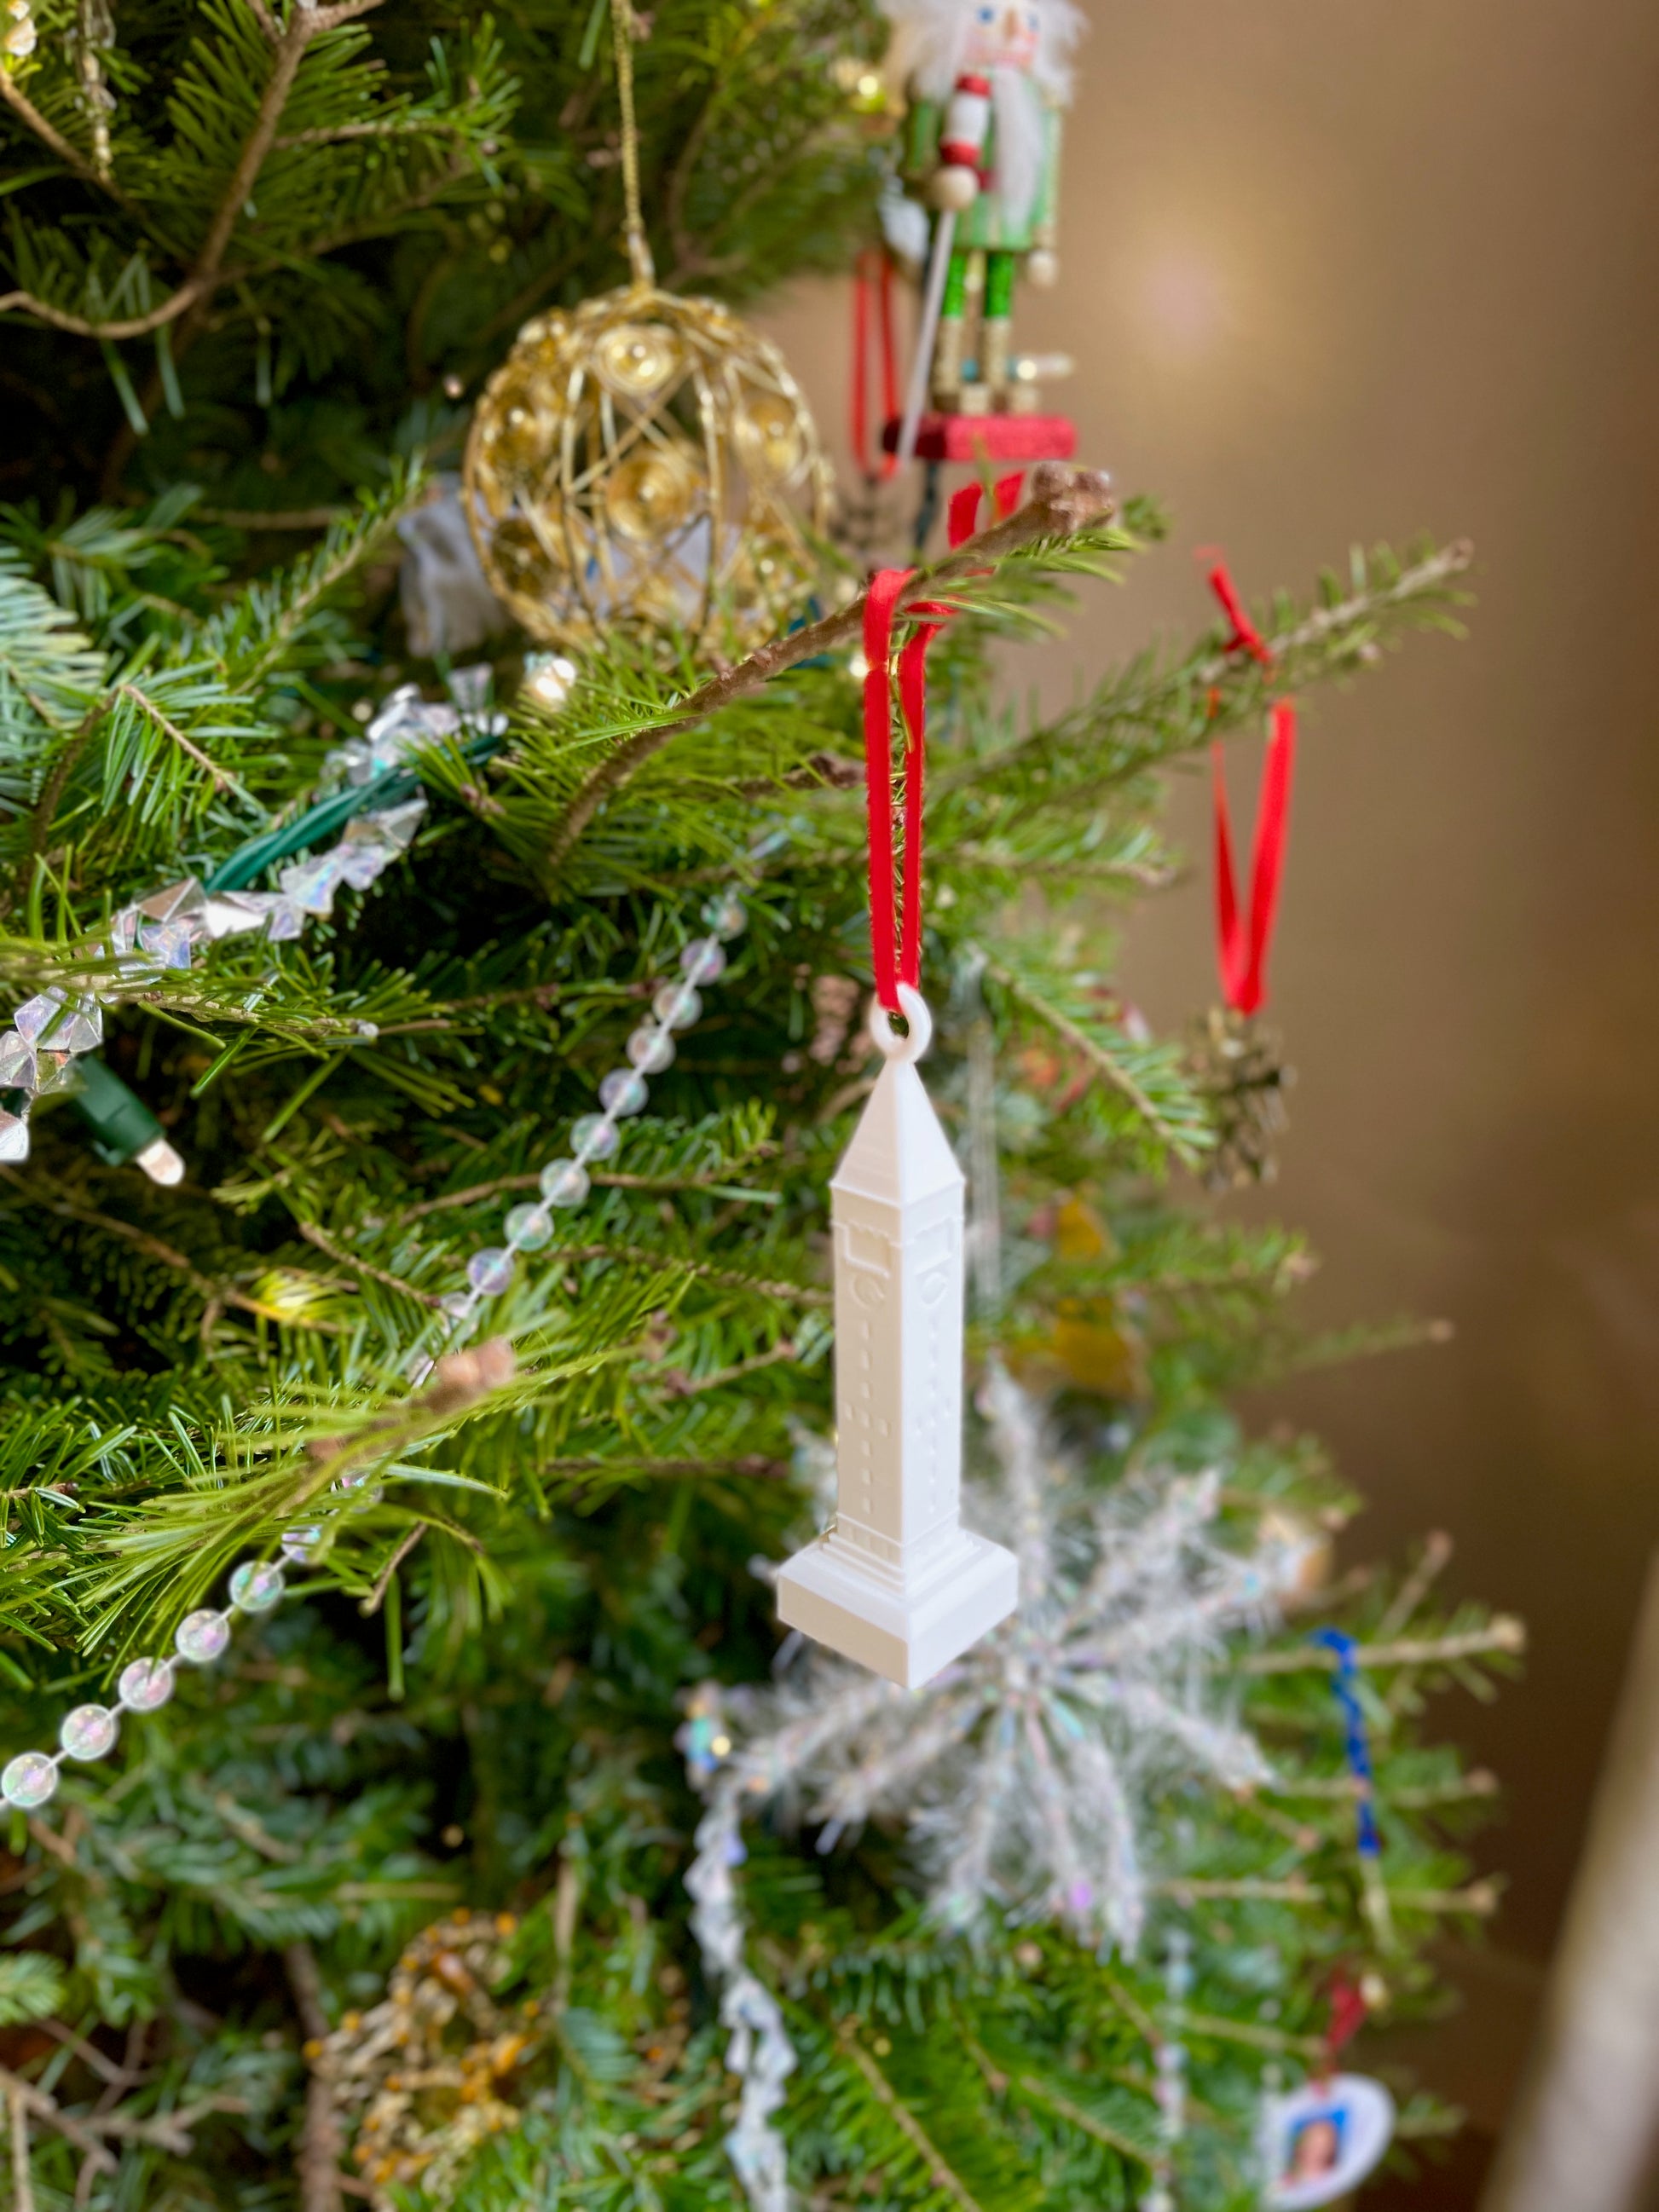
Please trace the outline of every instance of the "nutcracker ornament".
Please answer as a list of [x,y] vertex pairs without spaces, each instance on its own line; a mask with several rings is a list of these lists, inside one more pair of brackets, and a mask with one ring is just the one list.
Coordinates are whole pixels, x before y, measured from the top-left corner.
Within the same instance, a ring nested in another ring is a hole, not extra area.
[[1060,274],[1055,249],[1061,114],[1071,96],[1070,57],[1085,22],[1073,0],[884,0],[896,32],[890,64],[910,99],[902,159],[907,191],[933,210],[933,224],[918,345],[902,417],[887,425],[886,441],[900,459],[951,460],[1068,459],[1075,450],[1075,428],[1065,416],[1043,412],[1034,375],[1012,353],[1012,313],[1017,279],[1051,287]]

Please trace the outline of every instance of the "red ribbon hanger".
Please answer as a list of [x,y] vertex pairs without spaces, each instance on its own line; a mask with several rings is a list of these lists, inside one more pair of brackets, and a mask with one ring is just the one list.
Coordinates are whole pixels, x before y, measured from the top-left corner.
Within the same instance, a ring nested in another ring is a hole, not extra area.
[[1318,2078],[1326,2081],[1336,2071],[1340,2054],[1366,2021],[1370,2008],[1361,1986],[1340,1970],[1332,1984],[1329,2019],[1323,2041],[1324,2048]]
[[[1242,1014],[1254,1015],[1266,1000],[1266,963],[1276,921],[1288,832],[1289,807],[1294,771],[1297,721],[1294,701],[1283,697],[1273,702],[1253,844],[1249,913],[1240,912],[1223,747],[1212,745],[1218,962],[1225,1005]],[[1244,610],[1224,566],[1216,565],[1208,580],[1233,628],[1224,649],[1246,655],[1271,670],[1274,656]]]
[[[938,602],[919,602],[906,612],[921,618],[897,659],[897,687],[904,732],[902,817],[902,914],[899,915],[893,841],[892,761],[893,629],[901,595],[915,572],[910,569],[883,569],[871,580],[864,617],[864,714],[872,965],[878,1000],[889,1012],[900,1012],[899,985],[919,988],[927,704],[926,664],[927,651],[953,611]],[[976,483],[955,493],[949,506],[949,542],[953,550],[973,536],[982,489]],[[1024,473],[1004,477],[994,487],[994,500],[999,518],[1011,513],[1019,499]]]
[[900,405],[892,298],[893,267],[891,257],[882,248],[867,248],[859,255],[854,275],[854,360],[850,396],[851,442],[856,465],[870,485],[892,477],[899,466],[896,453],[870,457],[868,392],[872,308],[876,313],[882,387],[882,424],[897,417]]

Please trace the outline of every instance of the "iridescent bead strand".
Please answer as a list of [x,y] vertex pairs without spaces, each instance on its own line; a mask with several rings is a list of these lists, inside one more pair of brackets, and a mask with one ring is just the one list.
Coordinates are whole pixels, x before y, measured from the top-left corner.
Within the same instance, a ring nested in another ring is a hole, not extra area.
[[117,1741],[121,1714],[154,1712],[168,1701],[175,1686],[174,1670],[179,1660],[204,1667],[216,1662],[228,1646],[234,1614],[258,1614],[271,1611],[284,1593],[283,1571],[280,1565],[249,1559],[231,1573],[229,1604],[225,1610],[199,1609],[186,1616],[176,1632],[174,1656],[159,1660],[146,1656],[131,1661],[120,1674],[114,1705],[83,1705],[70,1711],[59,1729],[59,1747],[53,1753],[30,1751],[16,1755],[0,1772],[0,1801],[19,1810],[32,1811],[49,1802],[57,1790],[64,1759],[88,1761],[106,1756]]
[[[694,1025],[703,1010],[700,987],[716,981],[727,965],[725,946],[747,927],[747,912],[735,890],[712,896],[702,911],[709,936],[690,941],[680,954],[681,977],[660,982],[652,995],[652,1017],[631,1033],[626,1048],[629,1065],[610,1073],[598,1086],[602,1111],[580,1116],[570,1129],[570,1153],[542,1170],[540,1202],[514,1206],[505,1218],[506,1243],[474,1254],[467,1267],[469,1287],[444,1302],[443,1343],[462,1337],[484,1301],[510,1287],[516,1256],[544,1248],[554,1234],[553,1210],[580,1206],[592,1188],[588,1164],[613,1158],[620,1146],[622,1123],[641,1112],[648,1100],[648,1076],[664,1072],[676,1057],[675,1033]],[[105,1756],[116,1745],[122,1713],[156,1711],[172,1696],[177,1662],[210,1666],[228,1649],[234,1615],[266,1613],[280,1601],[284,1591],[283,1565],[249,1559],[232,1571],[228,1608],[195,1610],[179,1625],[173,1658],[135,1660],[121,1673],[115,1705],[76,1706],[63,1722],[58,1751],[20,1753],[0,1772],[0,1801],[21,1811],[36,1810],[56,1795],[64,1759],[91,1760]],[[288,1528],[280,1542],[284,1559],[303,1565],[323,1532],[318,1524]],[[424,1380],[434,1364],[430,1355],[417,1354],[415,1379]]]
[[719,980],[728,963],[725,946],[747,927],[747,911],[734,890],[711,896],[702,911],[710,935],[691,940],[680,953],[681,976],[659,982],[653,993],[651,1017],[631,1032],[625,1048],[628,1065],[608,1073],[598,1085],[601,1113],[582,1116],[571,1128],[571,1154],[552,1161],[540,1171],[541,1202],[517,1206],[506,1216],[506,1242],[476,1251],[467,1263],[468,1290],[444,1301],[447,1341],[466,1331],[484,1303],[511,1287],[517,1255],[542,1249],[552,1240],[554,1210],[571,1210],[585,1202],[591,1191],[590,1164],[612,1158],[619,1147],[623,1122],[643,1111],[649,1097],[649,1079],[667,1070],[677,1055],[676,1032],[690,1028],[703,1011],[701,988]]

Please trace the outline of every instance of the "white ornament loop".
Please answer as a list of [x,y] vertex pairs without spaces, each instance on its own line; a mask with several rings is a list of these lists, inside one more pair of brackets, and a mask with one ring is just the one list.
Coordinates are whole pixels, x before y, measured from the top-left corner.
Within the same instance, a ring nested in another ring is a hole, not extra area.
[[878,1050],[889,1060],[913,1064],[925,1055],[931,1044],[934,1028],[931,1012],[918,990],[905,982],[896,986],[901,1009],[908,1024],[908,1034],[901,1035],[891,1028],[889,1012],[878,996],[872,998],[869,1018],[870,1033]]

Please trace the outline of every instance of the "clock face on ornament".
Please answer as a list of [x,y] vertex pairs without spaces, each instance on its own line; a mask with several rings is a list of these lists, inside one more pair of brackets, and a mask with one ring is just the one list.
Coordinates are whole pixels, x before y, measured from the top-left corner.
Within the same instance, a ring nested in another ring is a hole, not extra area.
[[1275,2212],[1308,2212],[1340,2199],[1376,2167],[1386,2152],[1394,2132],[1395,2112],[1392,2097],[1382,2085],[1364,2076],[1338,2075],[1268,2101],[1264,2113],[1263,2142],[1269,2181],[1261,2202]]

